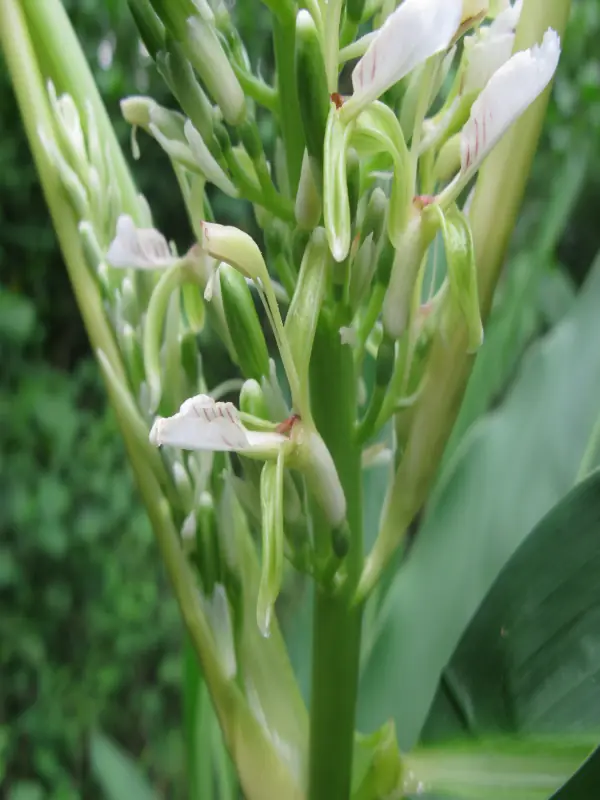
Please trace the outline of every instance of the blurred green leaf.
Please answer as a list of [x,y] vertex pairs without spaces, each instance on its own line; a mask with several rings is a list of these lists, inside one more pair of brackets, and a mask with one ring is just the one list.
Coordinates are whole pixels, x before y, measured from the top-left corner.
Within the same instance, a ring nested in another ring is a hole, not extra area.
[[379,726],[390,716],[395,719],[401,748],[415,744],[436,691],[438,680],[465,628],[505,563],[540,518],[571,488],[600,406],[600,350],[597,339],[600,296],[600,261],[572,311],[562,323],[528,354],[513,388],[502,407],[479,422],[466,437],[441,479],[411,551],[391,587],[378,620],[375,640],[366,665],[359,700],[359,724],[369,730]]
[[[595,732],[600,742],[600,599],[597,588],[600,581],[600,476],[600,470],[571,491],[534,529],[510,558],[466,630],[443,676],[425,731],[439,738],[441,734],[436,716],[440,694],[445,694],[455,712],[457,725],[475,734],[497,730],[540,734]],[[445,728],[450,720],[443,712]]]
[[156,794],[136,762],[111,739],[99,732],[93,732],[90,738],[90,757],[92,770],[104,793],[106,800],[157,800],[160,795]]
[[594,752],[564,786],[552,796],[551,800],[586,800],[595,796],[600,785],[600,746]]

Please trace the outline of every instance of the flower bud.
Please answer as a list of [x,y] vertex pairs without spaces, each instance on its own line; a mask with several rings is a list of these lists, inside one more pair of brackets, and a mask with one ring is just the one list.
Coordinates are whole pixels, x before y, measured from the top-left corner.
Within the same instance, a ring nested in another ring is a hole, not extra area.
[[378,283],[386,287],[388,286],[390,279],[393,265],[396,254],[395,248],[387,236],[385,236],[377,260],[376,274]]
[[168,36],[165,44],[166,52],[160,53],[157,59],[158,68],[178,101],[183,111],[189,118],[202,137],[208,142],[212,138],[213,124],[213,109],[192,68],[181,47],[172,37]]
[[313,170],[311,170],[308,153],[305,149],[303,158],[300,178],[295,205],[295,216],[299,227],[309,231],[313,230],[318,224],[320,220],[322,207],[320,195],[315,182]]
[[142,350],[137,333],[131,325],[125,324],[123,328],[121,339],[121,346],[123,351],[128,374],[135,396],[138,396],[141,385],[145,378]]
[[341,528],[346,518],[346,498],[332,457],[327,447],[319,434],[315,431],[307,431],[300,442],[297,454],[299,468],[302,472],[313,495],[323,511],[328,522],[334,529]]
[[191,331],[187,331],[180,337],[180,363],[188,385],[188,390],[184,393],[187,395],[194,395],[198,391],[201,374],[201,358],[196,334]]
[[280,590],[283,576],[284,540],[283,501],[284,458],[280,453],[276,463],[266,461],[261,474],[262,548],[261,561],[261,570],[257,606],[257,624],[263,636],[269,637],[274,605]]
[[348,254],[350,248],[351,230],[351,215],[348,191],[346,169],[346,151],[349,139],[351,128],[342,123],[334,106],[332,105],[327,123],[324,150],[324,184],[323,199],[325,227],[327,232],[328,243],[334,258],[338,262],[342,262]]
[[346,159],[346,167],[348,194],[348,199],[349,203],[351,220],[355,221],[360,197],[360,160],[357,152],[353,147],[349,147],[347,152]]
[[351,266],[349,298],[351,308],[357,308],[370,286],[377,266],[377,262],[375,256],[375,247],[372,234],[369,234],[365,241],[362,242]]
[[219,261],[223,261],[237,269],[242,275],[263,285],[267,285],[270,280],[265,262],[256,242],[246,233],[237,228],[203,221],[202,226],[203,232],[202,247],[208,254]]
[[376,187],[370,195],[360,229],[361,242],[365,241],[369,235],[373,234],[373,239],[376,244],[379,240],[384,230],[388,204],[388,200],[386,194],[380,187]]
[[172,467],[173,481],[185,508],[192,508],[194,497],[194,492],[192,483],[189,475],[183,463],[178,460],[174,460]]
[[269,361],[268,350],[251,294],[244,277],[235,269],[227,264],[222,264],[219,269],[219,275],[224,313],[236,354],[238,363],[244,376],[258,380],[269,373]]
[[296,23],[296,48],[295,57],[297,92],[307,151],[310,158],[316,184],[319,190],[321,186],[324,154],[324,141],[330,104],[325,65],[321,44],[321,39],[311,15],[305,8],[298,12]]
[[440,213],[441,229],[445,246],[451,297],[453,302],[460,312],[467,327],[468,335],[468,352],[473,353],[480,347],[483,341],[483,332],[479,304],[476,267],[472,235],[467,217],[455,207],[444,215]]
[[287,314],[285,325],[285,331],[296,368],[301,388],[308,404],[308,376],[311,353],[317,324],[326,288],[330,258],[324,228],[317,228],[313,233],[304,254],[294,295]]
[[40,127],[38,134],[48,158],[55,169],[76,215],[81,220],[90,219],[91,214],[87,191],[77,174],[69,165],[57,146],[55,139],[49,139]]
[[240,410],[245,413],[257,418],[267,420],[269,419],[269,413],[266,401],[263,392],[259,383],[253,379],[249,379],[244,382],[240,394]]
[[200,288],[197,284],[188,283],[184,286],[182,291],[183,297],[183,304],[186,318],[189,326],[194,335],[203,330],[205,318],[205,306]]
[[81,180],[85,183],[87,178],[88,166],[88,159],[85,138],[78,109],[71,95],[66,93],[58,97],[53,82],[48,80],[48,92],[50,104],[54,113],[60,149]]
[[184,134],[194,159],[200,171],[206,179],[208,181],[214,184],[230,197],[238,197],[238,192],[236,188],[212,155],[199,132],[196,129],[190,120],[187,120],[184,125]]
[[442,182],[446,182],[452,178],[460,169],[461,165],[461,139],[460,134],[456,134],[447,140],[440,150],[435,163],[434,170],[434,177],[436,181]]

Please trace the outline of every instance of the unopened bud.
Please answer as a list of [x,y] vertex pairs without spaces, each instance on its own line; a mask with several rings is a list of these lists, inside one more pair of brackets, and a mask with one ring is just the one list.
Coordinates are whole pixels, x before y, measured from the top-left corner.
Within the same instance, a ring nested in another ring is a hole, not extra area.
[[125,324],[122,331],[121,342],[129,377],[135,395],[138,395],[141,385],[145,378],[142,350],[137,333],[131,325]]
[[372,233],[376,244],[379,240],[384,230],[388,201],[386,194],[380,187],[376,187],[370,195],[363,220],[360,229],[361,241],[363,241]]
[[297,92],[306,145],[317,186],[321,189],[324,154],[324,142],[330,103],[325,65],[320,37],[311,15],[305,8],[298,12],[296,23],[296,39],[295,68],[297,84]]
[[360,162],[357,151],[353,148],[348,148],[346,158],[346,168],[348,192],[348,197],[351,219],[355,221],[357,212],[360,195]]
[[222,264],[219,269],[222,302],[226,321],[236,353],[238,363],[244,376],[258,380],[269,373],[269,361],[268,350],[251,294],[244,277],[235,269],[227,264]]
[[257,418],[267,420],[269,419],[269,413],[266,401],[260,384],[255,379],[249,379],[244,382],[240,394],[240,410]]
[[223,261],[237,269],[241,274],[265,286],[270,280],[264,259],[255,241],[246,233],[235,227],[222,225],[215,223],[204,222],[202,225],[203,229],[203,238],[201,244],[204,251],[219,261]]
[[177,460],[175,460],[172,467],[173,479],[176,488],[185,508],[192,508],[194,497],[194,492],[192,483],[189,475],[183,463]]
[[204,328],[205,314],[205,306],[200,287],[196,284],[189,283],[183,286],[183,304],[186,318],[191,331],[195,334],[199,333]]
[[376,361],[375,376],[375,382],[378,387],[387,387],[390,381],[394,369],[395,357],[395,342],[387,337],[384,337],[378,348]]
[[213,110],[209,100],[197,79],[193,70],[181,47],[172,37],[168,36],[165,44],[166,52],[162,52],[157,59],[159,69],[178,101],[182,109],[205,140],[211,141],[213,126]]
[[283,575],[284,539],[283,514],[283,485],[284,467],[283,456],[279,455],[276,463],[266,461],[261,476],[262,541],[261,568],[257,607],[257,622],[262,635],[266,637],[270,635],[271,623],[275,602],[280,591]]
[[295,205],[295,216],[299,227],[309,231],[313,230],[318,224],[320,220],[322,208],[320,195],[315,182],[313,171],[310,166],[308,153],[305,149],[302,165],[300,178]]
[[201,372],[201,361],[196,334],[191,331],[188,331],[180,337],[180,362],[189,387],[188,396],[194,396],[198,391]]
[[299,467],[304,475],[311,492],[321,507],[329,524],[334,528],[339,528],[344,524],[346,517],[346,498],[332,456],[319,434],[315,431],[306,432],[306,437],[302,439],[297,455],[299,459]]
[[461,138],[460,134],[456,134],[449,139],[445,143],[440,150],[434,166],[434,177],[436,181],[443,182],[450,180],[453,176],[459,172],[461,165]]

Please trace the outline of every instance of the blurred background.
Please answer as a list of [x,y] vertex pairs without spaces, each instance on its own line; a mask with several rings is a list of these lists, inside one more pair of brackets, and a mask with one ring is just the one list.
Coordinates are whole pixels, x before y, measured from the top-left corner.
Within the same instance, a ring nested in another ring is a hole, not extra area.
[[[88,757],[88,733],[98,729],[136,756],[163,797],[185,797],[180,700],[182,631],[144,512],[137,497],[113,416],[109,411],[38,183],[5,69],[0,70],[0,324],[0,795],[15,800],[100,798]],[[574,6],[551,105],[524,207],[518,221],[497,304],[511,334],[503,339],[502,368],[491,403],[496,402],[529,343],[564,315],[589,270],[600,245],[597,221],[600,198],[600,99],[600,4],[595,0],[578,0]],[[119,115],[119,98],[131,94],[149,94],[167,106],[173,103],[140,45],[125,3],[118,0],[65,0],[66,5],[127,153],[129,132]],[[132,167],[136,181],[149,200],[157,227],[184,247],[192,239],[169,166],[158,146],[142,140],[142,159]],[[253,64],[268,73],[271,61],[268,15],[258,0],[239,0],[234,12]],[[221,198],[215,208],[219,220],[249,226],[248,210]]]

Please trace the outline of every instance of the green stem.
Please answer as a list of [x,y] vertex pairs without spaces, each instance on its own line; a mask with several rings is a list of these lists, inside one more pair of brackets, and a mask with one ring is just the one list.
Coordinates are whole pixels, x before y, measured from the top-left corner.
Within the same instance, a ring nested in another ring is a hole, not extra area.
[[[361,628],[362,607],[349,608],[349,601],[356,587],[363,561],[362,540],[362,502],[360,450],[354,440],[356,382],[351,350],[341,344],[339,332],[322,313],[316,333],[311,362],[311,390],[313,411],[317,427],[332,455],[347,499],[347,519],[351,534],[350,548],[344,564],[348,574],[343,591],[337,596],[318,586],[315,590],[310,735],[309,800],[348,800],[350,791]],[[331,530],[323,532],[330,539]],[[324,525],[317,517],[316,524]]]
[[245,94],[249,96],[277,117],[279,111],[277,91],[262,80],[245,69],[236,62],[232,60],[231,64],[234,72]]
[[[468,353],[464,331],[458,331],[449,339],[437,334],[432,345],[423,392],[416,407],[403,456],[390,489],[381,528],[373,549],[366,562],[356,599],[357,603],[362,602],[374,587],[393,554],[404,538],[405,532],[424,502],[434,479],[445,447],[459,410],[474,359]],[[479,295],[483,320],[487,317],[517,213],[520,206],[541,130],[550,91],[548,89],[509,131],[488,158],[481,171],[470,216],[478,268]],[[546,0],[525,0],[514,49],[522,51],[539,40],[549,25],[560,33],[565,30],[570,3],[564,0],[548,4]]]
[[285,148],[289,183],[291,195],[295,197],[299,184],[302,161],[305,145],[302,120],[296,86],[295,65],[295,18],[293,14],[282,19],[273,19],[273,35],[282,135]]

